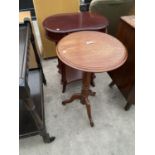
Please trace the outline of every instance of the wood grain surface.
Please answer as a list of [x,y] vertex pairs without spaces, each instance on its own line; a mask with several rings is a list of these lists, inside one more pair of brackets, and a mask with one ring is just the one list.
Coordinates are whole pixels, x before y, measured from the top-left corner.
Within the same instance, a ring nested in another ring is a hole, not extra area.
[[101,72],[113,70],[121,66],[126,61],[127,57],[127,51],[125,47],[120,41],[113,37],[107,34],[99,32],[91,31],[84,31],[80,32],[76,32],[69,35],[60,40],[60,42],[58,43],[56,51],[58,56],[62,62],[63,62],[69,66],[74,68],[80,70],[88,72]]

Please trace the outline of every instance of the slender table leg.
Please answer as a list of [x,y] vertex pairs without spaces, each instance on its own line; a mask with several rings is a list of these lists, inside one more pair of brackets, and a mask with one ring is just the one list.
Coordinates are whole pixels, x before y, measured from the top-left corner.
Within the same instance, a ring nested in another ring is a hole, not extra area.
[[58,73],[60,73],[61,75],[62,71],[62,63],[60,59],[58,57],[57,60],[58,58],[58,63],[57,67],[58,69]]
[[86,107],[88,116],[90,123],[91,127],[95,126],[94,125],[94,123],[92,119],[91,112],[91,108],[88,98],[85,98],[84,100]]
[[94,125],[91,114],[91,108],[88,98],[89,95],[94,96],[95,96],[96,93],[91,91],[90,88],[91,77],[91,73],[87,72],[84,72],[83,75],[83,79],[82,86],[81,95],[80,93],[74,94],[70,97],[72,98],[66,100],[61,103],[64,105],[65,105],[69,103],[70,103],[76,99],[79,99],[83,105],[86,105],[87,112],[91,127],[95,126]]
[[125,107],[123,108],[127,111],[128,111],[132,105],[134,102],[135,104],[135,96],[134,98],[135,94],[135,84],[134,84],[130,91],[130,92],[127,99],[127,103]]
[[86,105],[87,112],[91,127],[95,126],[94,125],[91,114],[91,107],[89,102],[88,97],[90,94],[95,95],[95,93],[93,93],[90,89],[91,74],[92,73],[86,72],[84,72],[83,75],[82,89],[81,94],[81,101],[84,102],[82,103]]
[[32,99],[30,98],[26,99],[25,99],[24,103],[25,105],[28,110],[29,111],[30,111],[33,118],[36,124],[37,128],[41,131],[40,134],[42,136],[43,140],[45,143],[49,143],[53,141],[54,141],[55,137],[50,137],[46,130],[46,129],[45,125],[44,125],[42,120],[40,118],[37,112],[36,111],[35,105],[33,103]]
[[[61,75],[62,71],[62,63],[58,57],[57,56],[58,63],[57,67],[58,69],[58,73],[60,73]],[[55,44],[57,47],[57,43],[58,45],[59,40],[55,40]],[[62,83],[62,80],[61,81]]]
[[67,82],[66,77],[66,65],[64,64],[59,60],[61,64],[61,81],[63,86],[62,93],[64,93],[66,89]]
[[91,86],[95,87],[95,81],[94,80],[96,76],[95,77],[95,73],[92,73],[91,76],[91,83],[90,81],[91,85]]

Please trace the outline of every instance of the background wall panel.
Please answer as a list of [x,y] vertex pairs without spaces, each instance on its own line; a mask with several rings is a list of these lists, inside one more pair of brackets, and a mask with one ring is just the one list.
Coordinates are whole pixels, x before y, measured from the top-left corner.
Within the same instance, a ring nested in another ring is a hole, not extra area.
[[42,45],[41,53],[42,53],[43,58],[47,58],[51,57],[56,56],[55,48],[55,44],[46,38],[45,32],[43,27],[42,24],[43,20],[47,17],[51,15],[61,13],[74,12],[78,12],[79,10],[80,4],[80,0],[33,0],[34,4],[35,11],[37,20],[40,33],[41,37]]

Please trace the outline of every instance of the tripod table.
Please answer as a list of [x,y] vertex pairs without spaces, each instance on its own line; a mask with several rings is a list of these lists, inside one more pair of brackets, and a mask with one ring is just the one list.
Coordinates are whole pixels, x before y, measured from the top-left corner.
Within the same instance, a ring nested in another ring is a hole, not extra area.
[[127,58],[127,51],[125,47],[120,41],[113,37],[105,33],[98,32],[94,31],[80,31],[82,32],[78,32],[72,33],[60,40],[58,44],[56,49],[57,55],[62,62],[67,65],[73,68],[83,71],[83,80],[81,93],[73,94],[70,99],[63,101],[62,104],[65,105],[75,100],[75,99],[79,99],[80,100],[82,104],[86,105],[87,112],[90,123],[90,124],[93,128],[94,125],[91,114],[91,107],[88,99],[88,95],[95,96],[95,92],[90,91],[90,85],[91,73],[94,73],[110,71],[115,69],[123,65]]

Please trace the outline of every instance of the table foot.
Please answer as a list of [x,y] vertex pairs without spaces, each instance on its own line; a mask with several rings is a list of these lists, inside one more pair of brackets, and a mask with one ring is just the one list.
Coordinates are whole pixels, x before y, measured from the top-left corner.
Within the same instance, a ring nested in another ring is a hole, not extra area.
[[62,104],[63,105],[65,105],[72,102],[76,99],[81,99],[81,94],[77,93],[78,94],[73,94],[75,95],[71,96],[71,98],[63,101]]
[[110,89],[111,88],[115,85],[114,81],[112,81],[109,85]]
[[90,126],[93,127],[94,127],[94,123],[92,122],[90,122]]
[[90,126],[93,127],[94,125],[94,123],[92,119],[91,112],[91,108],[88,98],[85,98],[84,101],[86,106],[88,117],[90,122]]
[[132,104],[128,102],[127,103],[125,107],[124,106],[125,111],[128,111],[130,108]]
[[89,95],[91,96],[95,96],[96,94],[96,92],[94,92],[91,90],[89,90]]

